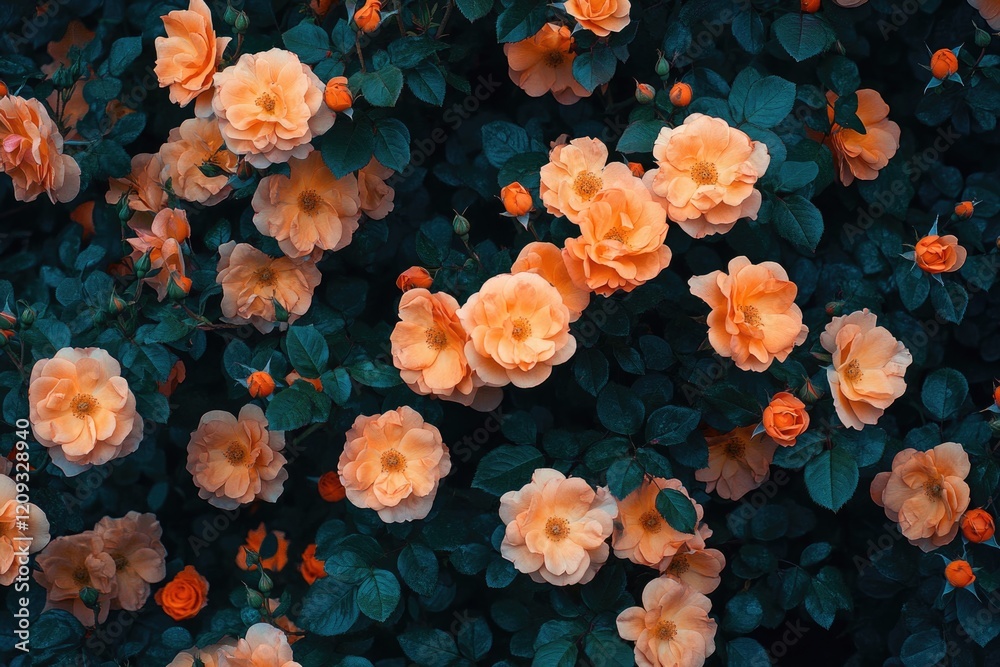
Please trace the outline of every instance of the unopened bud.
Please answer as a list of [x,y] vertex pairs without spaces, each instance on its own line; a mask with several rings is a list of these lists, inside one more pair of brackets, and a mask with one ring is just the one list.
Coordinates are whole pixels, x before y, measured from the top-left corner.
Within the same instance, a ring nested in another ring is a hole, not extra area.
[[141,280],[149,273],[151,266],[151,261],[149,252],[148,251],[135,261],[134,269],[136,277]]
[[240,12],[228,4],[224,14],[224,20],[227,25],[234,26],[238,15]]
[[668,61],[664,57],[661,52],[655,66],[655,71],[658,76],[665,79],[669,76],[670,70],[670,66]]
[[273,582],[266,572],[262,568],[260,578],[258,586],[259,590],[265,595],[269,594],[273,588]]
[[22,312],[20,316],[20,322],[22,326],[26,328],[32,326],[36,320],[36,313],[31,307],[26,307]]
[[834,316],[838,316],[843,313],[844,301],[830,301],[825,306],[825,311],[827,315]]
[[471,228],[469,220],[460,214],[456,214],[453,220],[453,232],[463,238],[467,237]]
[[991,42],[991,35],[987,31],[983,30],[977,26],[975,31],[974,40],[975,44],[981,48],[985,48],[989,46]]
[[635,92],[634,94],[637,101],[641,104],[648,104],[652,102],[655,96],[655,90],[651,85],[643,83],[637,83]]
[[235,31],[239,34],[245,33],[249,26],[249,18],[245,11],[239,11],[235,19],[233,26]]
[[289,317],[289,313],[285,307],[276,298],[272,297],[272,302],[275,313],[275,319],[277,322],[284,323],[288,322]]
[[259,591],[248,588],[246,593],[248,606],[254,609],[259,609],[263,607],[264,603],[264,597]]
[[99,607],[99,593],[95,588],[87,586],[81,589],[79,593],[79,596],[82,602],[86,605],[88,609],[94,609]]

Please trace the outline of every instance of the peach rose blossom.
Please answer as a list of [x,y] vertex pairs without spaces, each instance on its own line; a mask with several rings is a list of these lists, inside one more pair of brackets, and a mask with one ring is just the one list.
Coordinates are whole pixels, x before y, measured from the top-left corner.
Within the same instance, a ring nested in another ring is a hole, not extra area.
[[673,253],[664,244],[668,229],[665,210],[654,201],[648,191],[638,179],[632,178],[632,184],[626,187],[605,190],[597,194],[587,208],[579,214],[576,220],[581,232],[581,237],[566,239],[563,259],[574,282],[604,296],[610,296],[619,290],[629,292],[657,276],[670,262]]
[[172,11],[162,18],[167,37],[156,37],[154,43],[157,56],[154,71],[158,78],[160,87],[169,87],[170,101],[183,107],[211,89],[217,68],[231,39],[227,37],[216,37],[211,12],[204,0],[191,0],[188,9]]
[[314,291],[321,281],[321,275],[312,258],[273,258],[248,244],[231,241],[219,247],[220,257],[217,280],[223,287],[222,320],[234,324],[251,324],[262,333],[268,333],[277,326],[274,301],[278,302],[289,314],[288,323],[281,323],[279,328],[284,329],[307,312],[311,304]]
[[[228,196],[232,188],[228,184],[230,176],[236,172],[237,157],[226,149],[217,123],[214,119],[194,118],[186,120],[177,128],[171,130],[167,142],[160,149],[159,154],[163,169],[160,180],[165,183],[169,180],[173,190],[181,199],[210,206],[219,203]],[[219,175],[209,176],[202,171],[203,167],[217,171]]]
[[483,381],[469,364],[465,351],[469,338],[457,316],[458,302],[447,293],[432,293],[422,288],[414,288],[404,293],[400,301],[399,310],[400,319],[390,336],[393,363],[400,371],[400,376],[413,391],[422,395],[431,395],[485,411],[494,409],[502,399],[502,391],[492,387],[484,387]]
[[[102,540],[92,530],[80,534],[55,538],[36,558],[37,569],[34,573],[34,579],[46,590],[47,596],[45,609],[61,609],[73,614],[82,624],[89,627],[106,620],[111,608],[111,601],[116,591],[116,566],[112,557],[104,551]],[[88,608],[80,598],[80,590],[90,587],[98,591],[100,607],[98,614]]]
[[13,181],[15,200],[27,202],[33,201],[44,191],[52,203],[72,201],[80,191],[80,167],[73,158],[63,153],[63,137],[42,103],[35,99],[26,99],[12,95],[0,96],[0,143],[3,149],[0,153],[0,172],[8,174]]
[[664,559],[658,566],[661,573],[669,577],[689,586],[697,592],[707,595],[717,589],[721,582],[721,572],[726,566],[725,556],[718,549],[695,549],[687,552],[682,551]]
[[974,8],[979,11],[983,19],[987,22],[991,29],[995,31],[1000,30],[1000,0],[968,0],[969,4]]
[[548,213],[557,216],[564,216],[576,223],[581,212],[587,208],[602,190],[627,186],[634,181],[631,170],[626,164],[618,162],[607,163],[608,153],[607,146],[598,139],[586,137],[574,139],[567,144],[558,144],[550,151],[549,162],[540,168],[540,197]]
[[307,583],[311,585],[318,579],[326,578],[327,574],[324,567],[325,562],[317,559],[316,556],[317,544],[309,544],[302,554],[302,561],[298,569]]
[[778,444],[766,434],[753,435],[754,427],[748,426],[736,429],[725,434],[706,437],[709,453],[708,467],[695,471],[695,479],[706,483],[706,491],[710,493],[714,490],[722,499],[737,500],[749,492],[761,486],[769,477],[771,464]]
[[539,275],[532,273],[496,275],[485,282],[478,293],[472,295],[457,314],[470,339],[466,344],[465,352],[470,364],[488,386],[504,386],[510,383],[522,388],[535,387],[548,378],[554,365],[561,364],[571,358],[576,349],[576,340],[569,331],[570,313],[557,289]]
[[[246,562],[247,549],[259,554],[262,546],[269,533],[263,521],[257,528],[249,531],[244,545],[239,548],[236,558],[236,563],[240,569],[253,571],[258,569],[258,565],[248,566]],[[289,544],[284,532],[275,530],[270,532],[276,537],[277,547],[273,555],[260,559],[260,566],[267,570],[280,571],[287,565]]]
[[0,586],[11,586],[18,574],[19,567],[28,565],[27,554],[33,554],[43,549],[50,541],[49,522],[44,511],[34,504],[29,502],[22,507],[17,498],[18,494],[16,481],[4,474],[0,474]]
[[707,318],[709,343],[720,356],[734,359],[737,367],[743,370],[761,372],[767,370],[773,361],[785,362],[795,346],[803,344],[809,330],[802,322],[802,310],[794,303],[798,287],[789,279],[785,269],[775,262],[764,262],[754,265],[745,255],[730,260],[727,273],[718,270],[702,276],[693,276],[688,282],[692,294],[706,302],[712,309]]
[[282,453],[285,443],[284,433],[268,430],[268,422],[262,409],[250,403],[241,409],[238,417],[226,411],[212,410],[203,415],[196,430],[192,433],[187,449],[187,468],[199,490],[199,496],[213,506],[230,510],[257,500],[275,503],[281,494],[289,473],[283,468],[287,460]]
[[877,317],[866,309],[832,319],[820,337],[820,343],[832,356],[832,365],[827,368],[827,375],[837,415],[845,426],[859,430],[866,424],[875,424],[889,406],[904,393],[906,386],[904,375],[912,360],[910,352],[885,328],[877,325]]
[[180,621],[194,618],[208,603],[209,582],[191,565],[187,565],[179,572],[162,588],[155,593],[154,600],[173,621]]
[[137,238],[127,240],[133,249],[130,258],[133,263],[149,252],[151,274],[142,281],[154,287],[161,302],[168,296],[169,285],[172,281],[186,292],[190,291],[192,281],[186,275],[185,261],[181,245],[189,238],[191,232],[186,213],[183,209],[165,208],[156,214],[148,224],[139,216],[133,216],[128,225],[137,234]]
[[568,478],[556,469],[542,468],[534,471],[530,482],[518,490],[501,495],[499,514],[506,527],[500,549],[503,557],[512,563],[519,572],[529,574],[533,581],[561,586],[590,582],[609,557],[609,548],[606,540],[613,532],[613,522],[618,510],[614,499],[605,487],[594,489],[582,478]]
[[862,180],[875,180],[880,170],[885,167],[899,149],[900,129],[895,122],[888,120],[889,108],[877,91],[869,89],[857,90],[858,104],[857,116],[867,131],[863,134],[840,126],[833,122],[834,106],[838,96],[831,91],[826,92],[828,117],[832,125],[829,134],[824,136],[823,141],[832,151],[839,179],[844,186],[850,185],[856,178]]
[[691,499],[696,512],[697,521],[694,533],[682,533],[666,522],[656,507],[656,498],[662,489],[672,489],[678,491],[690,499],[690,495],[678,479],[646,478],[639,488],[617,503],[619,515],[615,521],[612,545],[616,557],[629,560],[634,563],[656,568],[664,558],[672,556],[678,552],[705,548],[705,540],[712,535],[712,531],[702,521],[704,512],[701,505]]
[[224,648],[218,653],[218,667],[302,667],[293,658],[292,650],[286,635],[282,630],[262,621],[248,628],[244,638],[240,639],[234,647]]
[[581,287],[574,282],[566,265],[562,251],[552,243],[542,242],[530,242],[520,251],[511,268],[511,274],[533,273],[541,276],[558,290],[570,314],[570,322],[577,321],[590,302],[590,291]]
[[150,592],[150,584],[161,582],[166,576],[165,564],[166,550],[160,540],[163,531],[154,514],[131,511],[118,520],[106,516],[95,525],[94,532],[103,544],[103,551],[110,556],[115,565],[115,596],[111,606],[129,611],[138,611],[145,604]]
[[963,246],[959,245],[957,237],[953,235],[940,236],[933,234],[921,238],[915,246],[914,255],[915,262],[920,269],[931,274],[948,273],[958,271],[965,263],[967,256],[967,251]]
[[361,202],[358,181],[352,173],[338,180],[326,166],[320,153],[315,150],[304,159],[289,159],[290,175],[273,174],[262,179],[257,187],[252,200],[254,212],[253,221],[258,231],[277,240],[280,248],[290,259],[310,255],[316,250],[339,250],[350,244],[361,215]]
[[425,422],[419,413],[406,405],[386,413],[369,416],[359,415],[345,435],[346,443],[338,464],[338,471],[349,501],[357,507],[375,510],[383,522],[396,523],[422,519],[430,512],[440,482],[451,470],[450,450],[444,445],[439,429]]
[[[159,154],[141,153],[131,158],[131,172],[126,177],[110,179],[105,202],[115,206],[124,195],[130,210],[138,212],[156,213],[168,207],[168,196],[164,188],[161,176],[166,170]],[[151,215],[144,222],[151,220]]]
[[121,366],[107,351],[97,348],[62,348],[53,358],[38,360],[32,369],[28,392],[29,414],[33,432],[38,442],[47,448],[54,464],[68,476],[74,476],[92,467],[133,453],[143,436],[143,420],[136,412],[136,400],[126,381],[121,375]]
[[740,218],[756,219],[762,201],[761,194],[754,186],[768,169],[770,158],[766,145],[751,138],[740,130],[729,126],[724,120],[693,112],[676,128],[662,128],[654,143],[653,154],[659,168],[648,170],[642,180],[653,193],[660,198],[670,220],[677,222],[686,233],[695,238],[728,232]]
[[257,168],[266,168],[271,164],[287,162],[291,158],[305,158],[313,149],[310,142],[327,131],[334,124],[334,113],[323,103],[324,85],[308,66],[302,63],[294,53],[276,47],[268,51],[242,55],[236,63],[215,75],[215,92],[211,106],[218,119],[220,130],[230,151],[239,155],[246,155],[246,161]]
[[762,424],[766,433],[781,446],[793,446],[798,436],[802,435],[807,429],[809,425],[809,417],[805,405],[799,398],[788,392],[780,392],[773,395],[768,405],[763,412]]
[[532,97],[541,97],[550,91],[559,104],[569,105],[592,94],[573,77],[572,66],[575,59],[574,42],[569,27],[547,22],[534,36],[517,42],[504,44],[504,52],[508,58],[509,76],[514,83]]
[[926,552],[950,543],[956,536],[960,527],[960,518],[970,504],[970,488],[966,482],[971,466],[968,455],[959,443],[946,442],[924,452],[909,448],[898,452],[893,459],[891,472],[880,472],[871,483],[872,500],[884,509],[887,517],[898,524],[900,532],[913,544]]
[[374,220],[384,219],[394,208],[394,199],[395,191],[386,181],[394,175],[394,171],[384,166],[373,157],[367,165],[358,171],[357,177],[361,202],[361,209],[368,217]]
[[669,577],[660,577],[649,582],[642,592],[642,607],[631,607],[621,612],[617,618],[618,634],[625,640],[635,642],[635,660],[637,667],[700,667],[715,650],[716,621],[710,618],[711,602],[705,595]]
[[613,32],[621,32],[630,22],[629,12],[630,8],[630,0],[566,0],[564,10],[577,21],[580,26],[600,37],[606,37]]

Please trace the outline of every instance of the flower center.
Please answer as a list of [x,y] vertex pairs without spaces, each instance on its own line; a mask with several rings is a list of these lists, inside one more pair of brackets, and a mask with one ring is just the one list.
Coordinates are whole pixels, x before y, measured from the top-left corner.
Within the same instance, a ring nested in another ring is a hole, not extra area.
[[573,187],[573,191],[582,199],[588,201],[602,189],[603,185],[603,181],[601,177],[590,171],[585,171],[578,174],[574,180]]
[[390,449],[383,453],[380,460],[381,466],[383,472],[401,472],[406,469],[407,463],[406,457],[396,450]]
[[668,620],[662,620],[657,625],[655,629],[656,637],[661,641],[668,641],[674,638],[677,631],[675,623]]
[[225,459],[233,466],[238,465],[244,462],[247,453],[243,446],[239,443],[234,441],[235,442],[230,443],[225,451]]
[[699,185],[712,185],[717,183],[718,177],[718,172],[716,166],[709,162],[701,161],[694,164],[690,172],[691,178]]
[[128,564],[128,558],[122,554],[114,554],[113,558],[117,572],[123,570]]
[[672,559],[668,568],[668,572],[677,575],[683,574],[691,568],[686,555],[680,554],[676,554]]
[[74,416],[79,419],[84,419],[89,416],[92,416],[94,412],[100,405],[96,398],[89,394],[77,394],[71,400],[71,407]]
[[552,68],[558,68],[565,62],[565,54],[559,50],[553,50],[546,53],[544,57],[544,61],[546,65]]
[[859,361],[855,359],[849,362],[845,375],[850,381],[855,382],[859,380],[863,377],[863,373],[860,367]]
[[259,269],[258,269],[252,274],[254,278],[259,286],[274,286],[277,281],[277,277],[270,267],[264,267]]
[[566,537],[570,531],[569,523],[567,519],[556,517],[551,517],[546,521],[545,533],[548,538],[553,541],[560,541]]
[[732,437],[725,445],[725,453],[730,458],[743,458],[745,453],[746,445],[739,437]]
[[602,240],[613,240],[625,244],[628,237],[628,233],[620,227],[615,226],[604,235]]
[[942,491],[942,480],[939,478],[929,480],[923,484],[924,493],[927,497],[936,499],[941,497]]
[[306,213],[312,213],[323,201],[322,197],[314,190],[310,189],[299,194],[298,203],[300,210]]
[[447,345],[447,338],[445,334],[441,329],[434,327],[425,329],[425,338],[427,347],[434,350],[443,350]]
[[749,305],[739,306],[739,309],[743,315],[744,321],[748,326],[755,327],[760,327],[761,323],[760,315],[758,310],[755,306]]
[[275,98],[268,93],[265,92],[256,98],[255,103],[259,108],[268,113],[274,113],[276,102]]
[[640,522],[645,531],[652,533],[657,533],[661,530],[662,526],[661,518],[658,511],[654,510],[649,510],[641,515]]
[[73,578],[74,582],[82,586],[89,584],[90,580],[89,573],[86,567],[81,566],[74,570],[73,574]]
[[522,317],[513,321],[513,326],[511,336],[516,342],[521,342],[530,337],[532,330],[531,325],[527,318]]

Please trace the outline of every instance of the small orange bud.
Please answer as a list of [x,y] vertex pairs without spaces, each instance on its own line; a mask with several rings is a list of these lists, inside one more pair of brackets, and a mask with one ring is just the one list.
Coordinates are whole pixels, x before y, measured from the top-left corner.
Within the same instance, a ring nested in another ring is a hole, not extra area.
[[974,214],[975,206],[974,202],[970,201],[964,201],[957,203],[954,209],[954,214],[958,217],[964,219],[968,219]]
[[8,94],[9,90],[5,82],[1,81],[0,82],[0,97],[6,96]]
[[517,217],[524,215],[530,212],[533,206],[532,197],[529,191],[518,182],[514,182],[502,188],[500,196],[506,211],[512,216]]
[[957,588],[965,588],[974,582],[976,578],[969,563],[964,560],[953,560],[945,567],[945,577],[951,585]]
[[340,480],[338,473],[335,471],[328,471],[321,476],[318,482],[318,487],[319,493],[323,500],[330,502],[337,502],[344,499],[346,495],[344,487]]
[[401,291],[405,292],[414,288],[428,288],[433,284],[433,279],[428,271],[422,267],[416,266],[412,266],[397,277],[396,285]]
[[800,0],[800,8],[802,12],[807,13],[813,13],[817,12],[820,8],[821,0]]
[[962,531],[967,540],[974,543],[980,543],[988,541],[994,536],[995,530],[995,525],[994,518],[985,510],[980,508],[967,511],[963,517],[961,523]]
[[381,0],[367,0],[363,7],[357,10],[354,15],[354,21],[360,30],[366,33],[374,32],[378,27],[381,21]]
[[247,385],[249,394],[254,398],[260,398],[270,396],[275,390],[275,382],[271,375],[265,371],[256,371],[247,378]]
[[643,177],[645,173],[645,169],[640,163],[634,162],[629,162],[628,165],[630,170],[635,177],[639,178]]
[[[993,396],[996,407],[1000,407],[1000,384],[994,390]],[[998,241],[998,247],[1000,247],[1000,241]]]
[[691,103],[693,95],[692,89],[690,85],[682,82],[678,82],[673,85],[670,91],[669,96],[671,103],[677,107],[686,107]]
[[951,50],[945,49],[940,49],[931,55],[930,64],[931,74],[937,79],[944,79],[956,73],[959,65],[957,57]]
[[327,106],[335,112],[342,112],[352,107],[353,102],[353,98],[348,86],[348,78],[341,76],[330,78],[325,88],[324,99]]
[[17,318],[6,312],[0,312],[0,319],[3,319],[0,323],[0,335],[9,340],[15,335],[14,326],[17,322]]
[[290,386],[296,381],[299,380],[306,382],[313,386],[317,392],[322,392],[323,390],[321,379],[315,378],[306,378],[302,376],[296,371],[292,370],[285,378],[285,383]]
[[653,101],[655,94],[655,90],[651,85],[637,82],[635,93],[636,100],[641,104],[647,104]]

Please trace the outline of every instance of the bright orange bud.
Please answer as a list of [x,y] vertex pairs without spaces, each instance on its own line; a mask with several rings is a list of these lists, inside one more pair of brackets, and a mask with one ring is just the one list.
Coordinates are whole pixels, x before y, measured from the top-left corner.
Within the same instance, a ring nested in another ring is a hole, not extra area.
[[629,162],[628,166],[631,172],[635,177],[639,178],[643,177],[645,173],[645,169],[640,163],[634,162]]
[[344,499],[346,495],[344,487],[340,480],[338,473],[335,471],[328,471],[321,476],[318,482],[318,487],[319,493],[323,500],[330,502],[337,502]]
[[807,13],[813,13],[817,12],[820,8],[821,0],[800,0],[800,8],[802,12]]
[[354,21],[360,30],[366,33],[374,32],[379,26],[381,19],[381,0],[367,0],[363,7],[357,10],[354,15]]
[[401,291],[405,292],[414,288],[430,288],[433,282],[433,279],[428,271],[422,267],[416,266],[412,266],[397,277],[396,285]]
[[655,90],[651,85],[637,82],[635,97],[640,104],[647,104],[653,101],[655,94]]
[[265,371],[256,371],[247,378],[247,385],[250,395],[254,398],[260,398],[270,396],[275,390],[275,382],[271,375]]
[[0,81],[0,97],[3,97],[7,95],[9,91],[7,86],[4,81]]
[[302,376],[296,371],[292,370],[285,378],[285,383],[290,386],[297,380],[301,380],[308,383],[314,387],[317,392],[322,392],[323,390],[321,379],[315,378],[306,378]]
[[[993,395],[995,404],[1000,408],[1000,384],[994,389],[994,393]],[[1000,247],[1000,243],[998,243],[998,247]]]
[[980,508],[970,510],[965,513],[961,522],[962,531],[967,540],[974,543],[980,543],[988,541],[994,536],[995,530],[995,525],[994,518],[985,510]]
[[352,107],[353,101],[353,97],[347,85],[348,81],[347,77],[339,76],[330,79],[325,88],[324,99],[327,106],[335,112],[342,112]]
[[670,91],[669,96],[671,103],[677,107],[686,107],[691,103],[693,95],[692,89],[690,85],[682,82],[678,82],[673,85]]
[[957,57],[951,50],[945,49],[940,49],[931,55],[930,64],[931,74],[937,79],[944,79],[956,73],[959,65]]
[[501,199],[506,210],[511,216],[518,217],[526,214],[531,211],[533,206],[532,197],[528,190],[522,186],[519,182],[514,182],[501,189]]
[[975,206],[973,201],[963,201],[955,205],[954,214],[958,217],[964,219],[970,218],[974,214]]
[[954,560],[947,565],[945,569],[945,577],[951,585],[957,588],[963,588],[968,586],[974,582],[976,578],[969,563],[964,560]]

